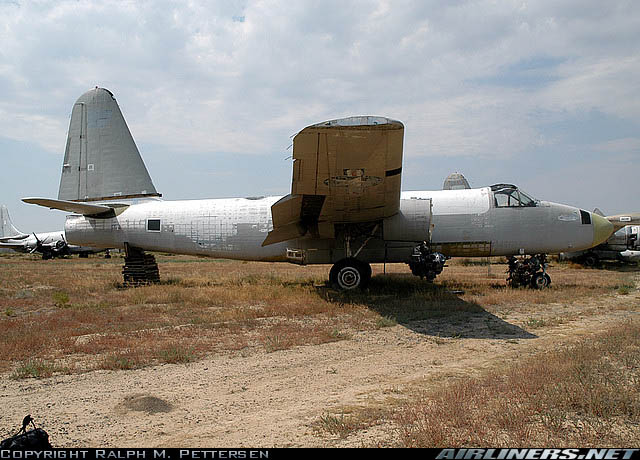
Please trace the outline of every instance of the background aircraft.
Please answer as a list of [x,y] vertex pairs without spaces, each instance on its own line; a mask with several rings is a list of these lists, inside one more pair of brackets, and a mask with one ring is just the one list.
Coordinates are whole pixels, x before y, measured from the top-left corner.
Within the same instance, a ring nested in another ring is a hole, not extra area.
[[106,250],[97,248],[85,247],[68,244],[63,231],[26,234],[18,230],[13,224],[10,218],[8,210],[5,205],[0,205],[0,248],[26,253],[41,253],[43,260],[74,254],[78,254],[81,257],[86,257],[91,253],[101,252]]
[[83,94],[73,106],[64,158],[58,199],[24,198],[25,202],[75,213],[67,218],[65,229],[68,240],[78,245],[125,248],[125,282],[155,281],[159,275],[154,258],[143,251],[158,251],[257,261],[284,261],[301,264],[333,264],[328,278],[340,290],[365,287],[371,276],[370,263],[406,262],[414,275],[431,280],[442,271],[446,257],[465,256],[521,255],[528,257],[514,264],[514,274],[524,267],[535,267],[528,272],[527,284],[540,288],[550,285],[543,254],[585,249],[604,242],[614,231],[608,219],[571,206],[536,200],[511,183],[473,189],[400,192],[401,182],[404,124],[390,118],[366,116],[345,118],[311,125],[299,132],[293,140],[293,174],[291,195],[274,197],[163,201],[154,186],[112,92],[98,87]]
[[[598,265],[600,261],[621,261],[629,263],[633,263],[640,262],[640,242],[639,238],[640,230],[640,226],[636,225],[627,225],[617,231],[608,239],[603,243],[587,250],[570,252],[560,254],[560,260],[573,260],[582,264],[593,267]],[[596,208],[593,213],[604,216],[603,212]]]
[[455,172],[448,175],[443,184],[443,190],[453,190],[472,189],[469,183],[462,173]]

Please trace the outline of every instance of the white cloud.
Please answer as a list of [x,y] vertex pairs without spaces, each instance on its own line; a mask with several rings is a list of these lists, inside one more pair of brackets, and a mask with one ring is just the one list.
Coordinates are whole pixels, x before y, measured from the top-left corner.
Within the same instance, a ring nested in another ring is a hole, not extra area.
[[[599,183],[603,164],[609,177],[616,177],[615,170],[626,167],[624,178],[632,178],[628,164],[638,161],[638,139],[633,130],[640,124],[640,105],[636,103],[640,82],[640,10],[634,1],[535,0],[420,1],[400,0],[309,1],[257,0],[214,2],[144,1],[78,2],[74,1],[0,2],[0,138],[10,139],[14,156],[36,144],[57,155],[62,155],[71,108],[76,98],[97,84],[113,91],[139,145],[152,149],[142,154],[165,181],[162,191],[169,197],[172,190],[207,190],[202,196],[229,196],[230,181],[220,190],[215,178],[234,176],[251,165],[240,157],[222,169],[216,160],[234,153],[252,153],[275,159],[281,172],[291,135],[309,124],[343,116],[371,114],[401,119],[406,125],[405,155],[418,170],[439,162],[462,167],[468,158],[499,159],[491,164],[512,165],[499,173],[531,179],[556,196],[585,200],[603,199],[592,205],[628,207],[634,194],[615,190],[613,181],[601,193],[589,184]],[[154,160],[171,151],[196,154],[203,182],[187,184],[175,174],[175,160],[164,166]],[[34,193],[17,174],[6,181],[13,199]],[[265,173],[254,189],[287,190],[280,171],[278,182]],[[50,172],[30,167],[30,177],[57,181]],[[474,177],[496,177],[496,171],[467,171],[472,182]],[[583,151],[589,152],[589,164],[574,166]],[[583,122],[594,112],[607,123]],[[541,169],[530,172],[532,150]],[[411,171],[418,185],[420,170]],[[440,188],[444,176],[432,186]]]
[[[277,0],[237,2],[72,2],[4,4],[0,8],[0,38],[4,44],[0,56],[0,136],[35,141],[56,153],[62,149],[70,109],[76,97],[97,84],[115,92],[136,139],[168,145],[182,152],[218,151],[269,154],[288,142],[288,136],[308,124],[325,119],[357,114],[387,115],[403,120],[407,127],[407,148],[418,155],[516,155],[546,138],[540,127],[540,114],[560,115],[594,109],[637,121],[639,107],[636,103],[640,62],[635,45],[640,38],[640,13],[633,3],[492,1],[466,2],[337,2],[286,2]],[[535,80],[534,86],[522,81],[523,76]],[[520,66],[534,65],[519,73]]]

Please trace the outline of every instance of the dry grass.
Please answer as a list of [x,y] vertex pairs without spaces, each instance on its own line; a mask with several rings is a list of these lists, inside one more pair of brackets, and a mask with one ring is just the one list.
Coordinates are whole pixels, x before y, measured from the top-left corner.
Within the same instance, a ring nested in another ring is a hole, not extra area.
[[404,406],[397,412],[395,417],[401,437],[401,445],[407,447],[432,447],[443,446],[456,447],[480,445],[519,447],[529,447],[533,445],[567,445],[594,446],[635,445],[640,436],[640,323],[627,322],[619,325],[580,343],[555,351],[532,357],[501,371],[495,371],[478,378],[469,378],[436,391],[425,392],[419,400]]
[[[90,258],[43,261],[34,256],[0,254],[0,350],[0,371],[13,371],[14,377],[45,376],[58,372],[80,372],[96,369],[130,369],[164,362],[186,363],[212,353],[239,353],[272,352],[293,347],[347,339],[358,332],[436,318],[450,318],[464,321],[465,315],[488,312],[505,317],[512,311],[527,312],[531,305],[575,300],[603,293],[628,292],[632,284],[625,273],[573,269],[567,265],[552,268],[553,288],[545,292],[506,288],[504,280],[505,265],[476,265],[451,261],[435,285],[430,285],[410,275],[403,264],[387,265],[387,276],[381,275],[383,266],[374,266],[374,276],[367,293],[338,293],[326,286],[327,266],[299,267],[295,265],[222,261],[182,256],[157,255],[163,282],[157,285],[123,289],[121,282],[122,259],[115,257],[108,261],[96,255]],[[531,327],[560,322],[567,318],[532,318]],[[40,371],[18,371],[36,368]]]

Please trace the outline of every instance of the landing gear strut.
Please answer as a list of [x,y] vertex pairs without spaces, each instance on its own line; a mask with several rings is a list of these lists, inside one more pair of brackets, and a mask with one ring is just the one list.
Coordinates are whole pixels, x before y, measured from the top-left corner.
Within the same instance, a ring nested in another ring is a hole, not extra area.
[[509,265],[507,281],[508,285],[515,288],[521,286],[530,287],[534,289],[543,289],[551,286],[551,279],[546,272],[548,266],[545,254],[539,254],[519,259],[513,256],[509,258]]
[[415,247],[409,263],[408,263],[413,275],[418,276],[422,279],[427,279],[427,281],[431,282],[435,279],[437,275],[441,273],[445,265],[447,258],[444,254],[437,252],[432,252],[426,243],[422,243],[421,245]]
[[341,260],[334,264],[330,271],[329,277],[331,285],[336,289],[343,290],[364,289],[368,284],[371,278],[371,266],[367,263],[351,257]]
[[[372,272],[370,264],[357,259],[358,256],[368,243],[376,234],[381,224],[377,223],[375,225],[367,227],[363,227],[355,225],[347,226],[340,229],[344,243],[345,257],[334,264],[329,273],[329,279],[330,283],[335,289],[344,290],[365,289],[371,278]],[[359,247],[354,245],[359,243]]]

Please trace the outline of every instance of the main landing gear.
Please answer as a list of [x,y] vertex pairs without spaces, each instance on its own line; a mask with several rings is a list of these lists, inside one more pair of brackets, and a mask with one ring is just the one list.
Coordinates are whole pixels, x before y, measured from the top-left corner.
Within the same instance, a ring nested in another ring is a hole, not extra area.
[[[372,272],[370,264],[357,259],[354,257],[347,257],[334,264],[330,271],[329,276],[330,283],[336,290],[347,290],[362,289],[366,288],[371,278]],[[411,270],[414,275],[431,282],[441,273],[445,265],[447,258],[444,254],[437,252],[432,252],[427,244],[424,243],[419,246],[415,247],[411,259],[408,263]]]
[[[339,229],[344,241],[345,258],[340,260],[333,265],[329,274],[329,279],[330,283],[335,289],[344,290],[365,289],[371,278],[372,272],[370,264],[357,259],[358,256],[368,243],[376,234],[381,224],[377,223],[372,226],[366,226],[350,225]],[[360,243],[359,247],[354,251],[353,243]]]
[[332,286],[339,290],[365,289],[370,280],[372,272],[370,264],[364,262],[352,257],[343,259],[334,264],[329,273],[329,279]]
[[520,286],[529,287],[536,289],[543,289],[551,286],[551,278],[546,272],[548,265],[545,254],[540,254],[518,259],[513,256],[509,258],[509,265],[507,281],[508,285],[515,288]]

